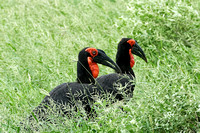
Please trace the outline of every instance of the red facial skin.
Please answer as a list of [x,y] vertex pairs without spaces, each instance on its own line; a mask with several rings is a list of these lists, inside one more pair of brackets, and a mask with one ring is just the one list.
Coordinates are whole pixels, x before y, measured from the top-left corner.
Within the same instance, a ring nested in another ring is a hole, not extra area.
[[130,61],[130,67],[132,68],[133,67],[135,63],[133,54],[131,53],[131,49],[129,49]]
[[[132,68],[134,65],[135,64],[134,57],[131,52],[131,49],[130,50],[129,48],[130,61],[130,67]],[[134,41],[136,40],[131,39],[126,42],[129,43],[131,46],[132,49],[133,46],[133,44],[134,46],[136,42]]]
[[93,58],[98,55],[98,50],[94,48],[88,48],[84,51],[87,51],[89,53],[91,53],[89,54],[93,57],[88,57],[87,59],[89,67],[94,78],[97,78],[99,73],[99,68],[96,62],[93,61]]
[[131,46],[132,48],[134,44],[135,45],[136,41],[135,43],[135,40],[131,39],[126,42],[129,43]]
[[99,68],[97,64],[98,63],[93,62],[93,61],[92,57],[88,57],[87,59],[88,61],[89,67],[91,71],[94,78],[97,78],[99,73]]

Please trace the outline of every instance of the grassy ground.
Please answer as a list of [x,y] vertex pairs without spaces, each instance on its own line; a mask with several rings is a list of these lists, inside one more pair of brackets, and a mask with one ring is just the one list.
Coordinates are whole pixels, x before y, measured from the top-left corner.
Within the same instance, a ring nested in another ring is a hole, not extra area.
[[[61,83],[75,81],[76,77],[76,66],[77,54],[83,47],[90,46],[102,49],[113,59],[115,59],[117,44],[122,37],[130,37],[136,39],[144,50],[148,59],[148,64],[137,57],[135,58],[136,62],[134,69],[137,79],[137,84],[135,89],[133,98],[127,103],[122,105],[127,112],[123,112],[116,107],[111,105],[109,108],[103,106],[96,111],[100,115],[94,120],[79,120],[77,123],[72,120],[67,120],[63,123],[56,123],[45,126],[41,129],[41,132],[81,132],[85,131],[90,132],[181,132],[200,132],[200,57],[200,2],[197,0],[143,0],[122,1],[112,0],[107,1],[87,0],[74,0],[70,1],[62,0],[5,0],[0,2],[0,91],[0,132],[15,132],[20,130],[16,126],[27,117],[30,113],[41,101],[45,96],[45,94]],[[109,68],[100,65],[100,75],[108,74],[114,71]]]

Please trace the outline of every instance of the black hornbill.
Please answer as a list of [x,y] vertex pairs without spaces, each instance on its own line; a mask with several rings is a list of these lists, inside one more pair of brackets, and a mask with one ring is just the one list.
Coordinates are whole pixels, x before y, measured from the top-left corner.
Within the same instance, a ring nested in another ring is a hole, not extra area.
[[29,118],[29,120],[34,118],[35,117],[38,119],[43,119],[43,120],[47,119],[46,116],[48,109],[51,109],[53,105],[58,109],[59,108],[62,112],[68,116],[72,116],[70,114],[69,108],[73,108],[76,112],[77,111],[80,105],[85,109],[85,111],[88,115],[88,116],[92,115],[93,110],[92,109],[91,105],[94,101],[93,96],[95,95],[99,95],[100,91],[98,90],[95,82],[95,78],[98,76],[99,70],[97,63],[99,63],[107,66],[112,68],[116,71],[120,73],[121,72],[120,68],[116,65],[116,63],[107,56],[103,50],[88,47],[81,50],[78,57],[77,68],[77,82],[65,83],[62,84],[53,89],[49,94],[49,95],[44,98],[40,105],[33,110],[32,114]]
[[[135,82],[135,75],[132,69],[135,63],[134,58],[132,54],[134,54],[140,57],[146,62],[147,62],[146,56],[141,48],[138,44],[137,41],[130,38],[122,38],[118,45],[118,47],[116,57],[116,62],[118,66],[119,66],[121,70],[123,75],[116,73],[101,76],[96,79],[99,85],[101,86],[104,91],[112,94],[112,97],[114,94],[115,99],[120,100],[124,99],[126,97],[130,98],[132,97],[135,85],[134,80]],[[120,90],[118,90],[120,86],[121,87],[123,88]]]

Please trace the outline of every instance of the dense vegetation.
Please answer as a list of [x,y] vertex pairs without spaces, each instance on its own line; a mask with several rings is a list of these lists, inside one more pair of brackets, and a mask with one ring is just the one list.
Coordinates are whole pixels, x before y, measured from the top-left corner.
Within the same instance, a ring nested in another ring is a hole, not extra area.
[[[124,108],[124,112],[117,107],[120,105],[110,105],[110,107],[105,107],[104,101],[97,102],[98,106],[96,108],[98,116],[95,120],[87,120],[83,119],[77,120],[69,119],[65,119],[63,123],[47,123],[41,128],[40,132],[81,132],[85,131],[92,132],[180,132],[196,132],[200,131],[200,32],[200,2],[197,0],[134,0],[130,1],[114,0],[105,1],[89,0],[33,0],[5,0],[0,2],[0,92],[0,132],[14,132],[19,131],[18,125],[20,121],[24,121],[33,109],[38,105],[48,92],[61,83],[75,81],[76,79],[76,62],[78,53],[83,47],[90,46],[102,49],[113,59],[115,59],[117,44],[122,37],[130,37],[137,40],[145,52],[148,59],[148,64],[139,58],[135,57],[136,62],[134,69],[137,79],[137,84],[135,89],[133,98],[127,103],[118,103]],[[114,71],[109,68],[100,65],[100,75],[108,74]]]

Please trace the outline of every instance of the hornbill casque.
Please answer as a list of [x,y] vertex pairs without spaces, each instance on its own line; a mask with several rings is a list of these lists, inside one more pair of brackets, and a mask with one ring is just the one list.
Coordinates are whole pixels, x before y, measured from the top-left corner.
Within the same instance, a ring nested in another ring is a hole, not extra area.
[[[133,93],[135,85],[135,75],[132,69],[135,63],[134,58],[132,54],[134,54],[138,56],[144,60],[146,63],[147,61],[147,59],[143,51],[139,45],[138,45],[137,41],[130,38],[122,38],[118,45],[118,47],[116,57],[116,62],[117,64],[120,68],[122,72],[122,75],[117,72],[112,74],[104,75],[97,78],[96,80],[101,87],[104,91],[110,93],[114,98],[118,100],[122,100],[125,98],[131,98],[133,95]],[[120,87],[120,91],[119,89]]]
[[45,97],[39,106],[34,109],[31,115],[30,117],[29,115],[29,120],[33,119],[33,117],[37,120],[46,120],[46,114],[48,111],[48,109],[54,108],[50,105],[53,103],[54,107],[56,104],[55,108],[60,109],[63,113],[63,114],[68,116],[71,117],[70,113],[69,108],[73,108],[74,110],[72,111],[77,111],[80,106],[84,108],[85,111],[88,116],[93,115],[93,111],[91,105],[92,105],[94,101],[93,97],[94,95],[98,95],[101,93],[97,87],[95,80],[99,73],[99,68],[97,64],[98,63],[112,68],[119,73],[121,72],[120,68],[118,67],[116,63],[107,56],[103,50],[88,47],[81,50],[78,57],[77,68],[77,82],[64,83],[58,86],[51,91],[48,96]]

